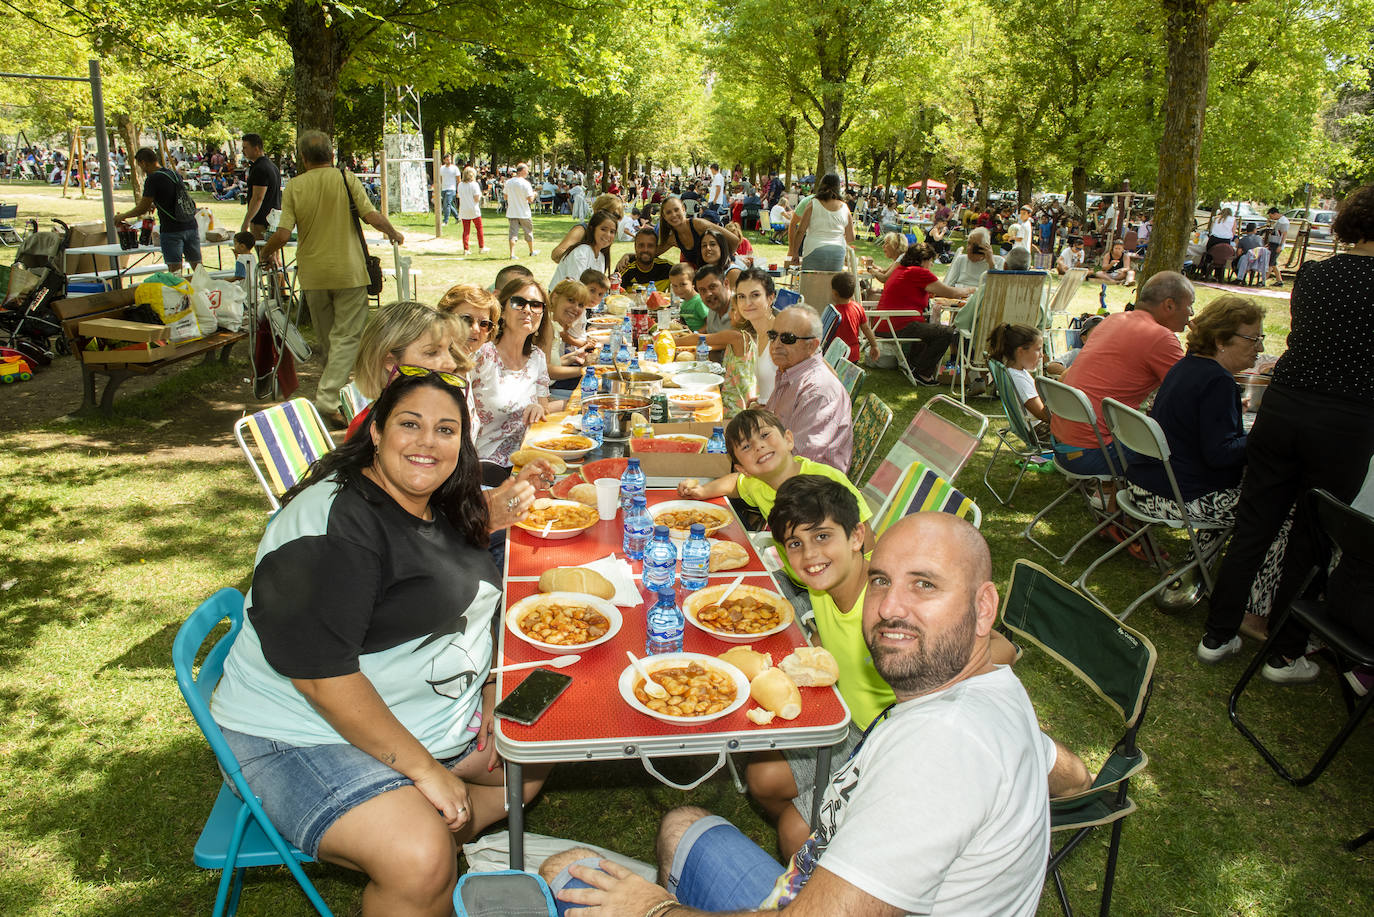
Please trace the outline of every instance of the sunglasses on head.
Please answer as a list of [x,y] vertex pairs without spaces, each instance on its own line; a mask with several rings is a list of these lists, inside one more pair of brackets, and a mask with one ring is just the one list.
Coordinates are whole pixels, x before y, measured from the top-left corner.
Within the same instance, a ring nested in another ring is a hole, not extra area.
[[393,379],[398,374],[413,377],[436,376],[447,385],[462,389],[467,388],[467,381],[462,377],[450,372],[435,370],[413,365],[397,365],[392,372]]
[[787,346],[791,346],[802,340],[815,340],[817,336],[811,335],[800,336],[790,332],[778,332],[774,330],[768,330],[767,335],[769,342],[778,341]]
[[486,331],[490,331],[494,326],[495,323],[488,319],[477,319],[470,315],[460,313],[458,317],[460,320],[469,325],[475,325]]
[[542,300],[532,299],[528,299],[522,296],[514,295],[508,300],[508,305],[516,310],[528,312],[541,312],[545,309],[545,304]]

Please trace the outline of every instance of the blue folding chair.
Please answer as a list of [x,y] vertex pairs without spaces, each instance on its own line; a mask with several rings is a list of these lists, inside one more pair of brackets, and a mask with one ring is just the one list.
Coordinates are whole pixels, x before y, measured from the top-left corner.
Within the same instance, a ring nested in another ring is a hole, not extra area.
[[468,872],[461,877],[453,893],[454,910],[456,917],[550,917],[557,914],[556,905],[548,885],[539,875],[515,870],[500,870],[491,872]]
[[840,320],[840,314],[834,304],[826,304],[822,314],[822,340],[821,345],[822,349],[828,346]]
[[[194,848],[193,861],[201,868],[222,870],[213,916],[235,915],[245,869],[252,866],[287,866],[317,913],[323,917],[333,916],[300,864],[314,861],[285,840],[273,826],[242,776],[240,765],[211,714],[208,703],[222,674],[226,657],[242,627],[244,596],[233,588],[223,588],[200,605],[177,632],[172,651],[177,684],[193,716],[238,796],[224,782]],[[192,674],[196,657],[215,627],[228,618],[230,630],[216,641],[201,664],[198,675]]]

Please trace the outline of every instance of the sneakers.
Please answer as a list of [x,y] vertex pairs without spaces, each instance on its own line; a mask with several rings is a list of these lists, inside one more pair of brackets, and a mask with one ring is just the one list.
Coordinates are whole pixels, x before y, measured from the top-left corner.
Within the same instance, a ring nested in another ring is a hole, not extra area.
[[1301,657],[1286,663],[1281,656],[1274,656],[1262,667],[1261,674],[1266,680],[1278,684],[1299,684],[1313,681],[1320,673],[1319,666],[1306,657]]
[[1358,667],[1349,671],[1344,672],[1343,676],[1355,694],[1360,697],[1365,697],[1374,685],[1374,671],[1363,667]]
[[1235,636],[1223,644],[1210,636],[1205,636],[1198,645],[1196,651],[1197,658],[1202,662],[1211,665],[1215,664],[1229,657],[1240,653],[1243,645],[1240,636]]
[[479,253],[484,254],[490,253],[490,248],[486,247],[479,248]]

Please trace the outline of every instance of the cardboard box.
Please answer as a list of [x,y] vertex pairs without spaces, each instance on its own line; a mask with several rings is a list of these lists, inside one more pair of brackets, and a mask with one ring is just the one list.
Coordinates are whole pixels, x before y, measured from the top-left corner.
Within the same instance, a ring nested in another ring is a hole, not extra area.
[[185,350],[201,342],[201,338],[181,344],[173,344],[169,342],[153,342],[131,343],[126,346],[108,350],[81,350],[80,355],[83,363],[105,365],[113,364],[148,363],[176,357]]
[[[684,478],[696,478],[704,482],[724,476],[732,470],[728,455],[723,454],[636,453],[647,479],[671,479],[675,482]],[[660,423],[653,426],[654,434],[681,433],[691,433],[709,438],[717,424],[698,422]]]
[[[73,248],[107,244],[104,221],[86,221],[70,224],[71,235],[68,247]],[[89,254],[69,255],[65,256],[66,274],[91,272],[96,270],[95,257]],[[109,269],[109,260],[102,257],[100,269]]]
[[167,326],[109,318],[100,318],[81,321],[78,326],[78,333],[84,336],[124,342],[162,342],[170,340],[170,330]]

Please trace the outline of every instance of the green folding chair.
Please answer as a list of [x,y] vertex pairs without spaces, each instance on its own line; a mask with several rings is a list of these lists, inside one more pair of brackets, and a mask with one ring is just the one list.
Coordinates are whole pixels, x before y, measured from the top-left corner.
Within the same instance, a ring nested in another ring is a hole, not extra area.
[[[990,358],[986,364],[992,375],[1006,416],[1007,426],[997,430],[998,443],[985,469],[983,480],[986,487],[1002,505],[1009,504],[1028,469],[1043,466],[1048,473],[1053,471],[1052,459],[1053,451],[1040,441],[1027,421],[1014,385],[1004,365]],[[1019,470],[1011,488],[1005,496],[998,493],[989,480],[989,475],[1003,447],[1017,459]]]
[[852,455],[848,476],[852,482],[859,482],[877,450],[893,418],[893,411],[875,393],[868,393],[859,400],[853,412],[852,441]]
[[1087,791],[1051,800],[1051,834],[1069,833],[1068,839],[1052,849],[1047,866],[1065,915],[1073,914],[1061,873],[1065,860],[1096,829],[1112,825],[1099,913],[1105,917],[1109,912],[1124,819],[1137,808],[1128,795],[1129,779],[1145,767],[1149,758],[1136,744],[1151,692],[1157,651],[1145,636],[1125,625],[1078,590],[1030,561],[1016,560],[1001,614],[1001,623],[1022,642],[1043,649],[1098,695],[1124,724],[1123,733]]
[[838,357],[834,370],[848,394],[852,399],[856,390],[860,386],[865,375],[865,371],[846,357]]
[[832,369],[838,372],[839,360],[848,358],[849,348],[848,344],[843,340],[836,338],[830,342],[824,353],[824,360]]
[[965,519],[977,527],[981,527],[981,511],[977,504],[943,478],[933,469],[917,461],[907,469],[885,505],[871,518],[875,537],[881,534],[894,523],[905,516],[921,512],[945,512]]

